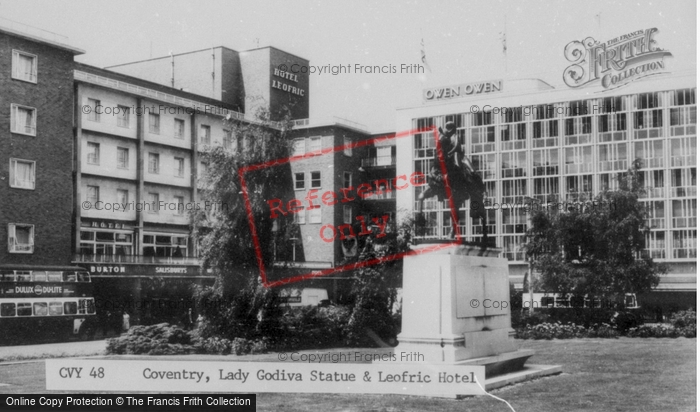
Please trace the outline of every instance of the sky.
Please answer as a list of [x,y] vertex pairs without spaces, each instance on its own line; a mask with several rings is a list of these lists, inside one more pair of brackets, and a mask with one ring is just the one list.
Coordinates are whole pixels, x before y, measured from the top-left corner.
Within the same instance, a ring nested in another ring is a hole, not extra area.
[[[394,127],[396,108],[423,105],[423,89],[486,80],[537,77],[556,87],[564,87],[561,74],[569,64],[564,57],[564,48],[569,42],[590,37],[603,42],[634,31],[658,27],[657,44],[674,55],[665,61],[670,72],[697,71],[697,6],[695,0],[638,1],[482,0],[459,1],[266,1],[180,0],[176,1],[30,0],[0,0],[0,18],[26,24],[68,37],[67,42],[86,51],[77,61],[101,67],[219,46],[241,51],[266,46],[273,46],[310,60],[310,66],[351,65],[352,73],[330,74],[312,74],[310,80],[310,118],[319,119],[335,116],[362,123],[372,132],[390,131]],[[394,73],[353,73],[355,65],[394,67]],[[421,50],[424,50],[429,69],[423,66],[423,73],[400,73],[401,65],[421,64]],[[506,52],[502,48],[505,33]]]

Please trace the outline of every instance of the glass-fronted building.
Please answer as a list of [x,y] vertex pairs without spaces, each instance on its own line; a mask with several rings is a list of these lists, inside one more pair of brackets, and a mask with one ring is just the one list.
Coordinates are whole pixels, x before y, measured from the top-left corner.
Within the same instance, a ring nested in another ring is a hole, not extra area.
[[[640,159],[646,192],[642,199],[650,212],[646,250],[654,259],[668,264],[669,272],[663,277],[655,292],[665,292],[665,300],[679,294],[695,302],[697,251],[697,183],[696,78],[695,73],[651,76],[613,90],[590,87],[575,89],[566,87],[555,88],[539,80],[502,80],[472,84],[467,87],[427,90],[424,105],[398,110],[397,131],[443,126],[448,121],[455,122],[459,138],[466,154],[486,183],[487,230],[511,265],[511,283],[521,289],[527,268],[523,248],[529,217],[525,205],[534,201],[559,205],[590,200],[599,192],[617,189],[616,175],[627,170],[635,159]],[[412,139],[397,139],[397,175],[420,171],[428,174],[435,150],[434,134],[429,132],[415,134]],[[429,228],[423,233],[426,238],[446,237],[450,231],[450,212],[447,203],[431,199],[424,204]],[[481,236],[481,224],[468,218],[469,203],[460,209],[461,233],[471,241]],[[413,211],[417,210],[417,198],[423,187],[412,191],[397,192],[397,205],[414,205]]]

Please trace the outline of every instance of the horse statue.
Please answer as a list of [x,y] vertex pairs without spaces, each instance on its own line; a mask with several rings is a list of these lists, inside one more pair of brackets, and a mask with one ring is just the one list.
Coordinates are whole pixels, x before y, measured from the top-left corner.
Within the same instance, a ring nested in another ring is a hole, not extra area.
[[[485,186],[481,177],[474,169],[469,160],[465,158],[463,149],[456,133],[456,125],[452,121],[445,123],[445,130],[439,128],[440,135],[439,144],[434,156],[430,172],[427,177],[428,187],[419,196],[417,226],[425,225],[425,218],[423,214],[423,204],[425,199],[437,196],[439,201],[449,199],[445,184],[449,185],[450,193],[455,208],[459,209],[467,199],[472,199],[469,216],[473,218],[480,218],[482,223],[483,245],[487,243],[487,216],[483,201],[485,192]],[[454,227],[459,225],[459,220],[451,226],[450,239],[455,238]],[[442,162],[445,167],[446,175],[443,175]],[[443,155],[444,163],[440,160],[440,151]]]

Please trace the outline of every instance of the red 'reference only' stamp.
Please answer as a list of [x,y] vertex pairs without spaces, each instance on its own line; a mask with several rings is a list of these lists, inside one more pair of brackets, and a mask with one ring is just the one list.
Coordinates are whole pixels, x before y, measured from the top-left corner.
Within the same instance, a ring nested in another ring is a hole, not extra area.
[[[277,167],[321,156],[328,156],[338,152],[374,145],[379,142],[406,138],[416,134],[429,132],[433,134],[441,176],[447,176],[447,170],[437,128],[433,127],[410,130],[391,135],[367,139],[286,158],[273,160],[239,168],[238,173],[261,279],[264,287],[273,287],[282,286],[310,279],[400,259],[406,256],[427,253],[459,245],[462,241],[458,228],[458,205],[454,204],[448,179],[444,177],[444,182],[454,230],[456,238],[449,242],[432,245],[420,249],[397,253],[390,255],[314,271],[277,280],[269,280],[263,258],[259,233],[255,221],[245,176],[248,173],[272,167]],[[415,172],[409,175],[401,174],[390,179],[391,185],[381,185],[388,179],[379,179],[361,183],[355,187],[351,185],[334,190],[321,190],[313,188],[305,192],[303,199],[293,197],[287,201],[277,198],[267,200],[270,216],[273,220],[298,213],[323,208],[331,208],[360,199],[365,199],[393,191],[411,190],[426,183],[426,176],[420,172]],[[359,224],[359,231],[354,230],[352,224],[344,223],[336,226],[332,223],[320,224],[317,236],[325,243],[373,234],[378,238],[386,236],[389,215],[367,219],[359,214],[355,219]],[[375,230],[370,230],[367,225],[372,225]]]

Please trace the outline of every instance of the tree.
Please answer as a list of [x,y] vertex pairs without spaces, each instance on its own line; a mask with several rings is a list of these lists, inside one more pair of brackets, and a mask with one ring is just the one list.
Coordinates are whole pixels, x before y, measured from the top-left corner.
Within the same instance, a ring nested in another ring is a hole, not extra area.
[[528,233],[530,239],[525,248],[528,256],[534,260],[534,269],[540,272],[540,285],[546,292],[569,293],[579,297],[588,296],[619,303],[623,302],[625,293],[646,293],[659,284],[659,275],[666,271],[665,266],[656,263],[644,251],[645,235],[648,231],[645,206],[638,199],[643,192],[639,161],[635,161],[631,168],[618,176],[620,189],[616,191],[605,191],[597,195],[592,202],[574,204],[565,211],[541,209],[534,212],[532,218],[532,226]]
[[406,221],[399,224],[390,220],[389,227],[385,236],[372,235],[363,237],[358,242],[358,253],[356,257],[348,259],[345,263],[352,263],[373,262],[372,264],[358,267],[352,271],[353,282],[350,294],[352,307],[346,338],[350,344],[364,346],[378,342],[373,342],[377,337],[386,340],[393,340],[398,332],[399,326],[394,311],[397,295],[396,290],[401,276],[402,260],[382,260],[389,256],[408,251],[411,237],[412,221]]
[[[271,123],[268,113],[260,112],[256,123],[227,118],[223,127],[231,133],[230,147],[217,147],[201,154],[208,167],[203,179],[204,189],[200,190],[199,209],[193,212],[194,233],[199,245],[202,269],[212,269],[216,279],[214,287],[199,290],[196,297],[200,311],[204,313],[214,334],[232,337],[247,337],[262,324],[278,309],[274,291],[261,286],[259,278],[259,264],[241,181],[239,177],[239,170],[247,166],[263,164],[272,160],[285,159],[289,156],[291,143],[287,135],[291,125],[288,116],[284,122]],[[269,268],[274,258],[273,240],[276,235],[273,231],[273,222],[267,200],[283,197],[291,190],[291,173],[288,163],[261,168],[245,173],[246,188],[250,202],[252,217],[259,242],[262,263]]]

